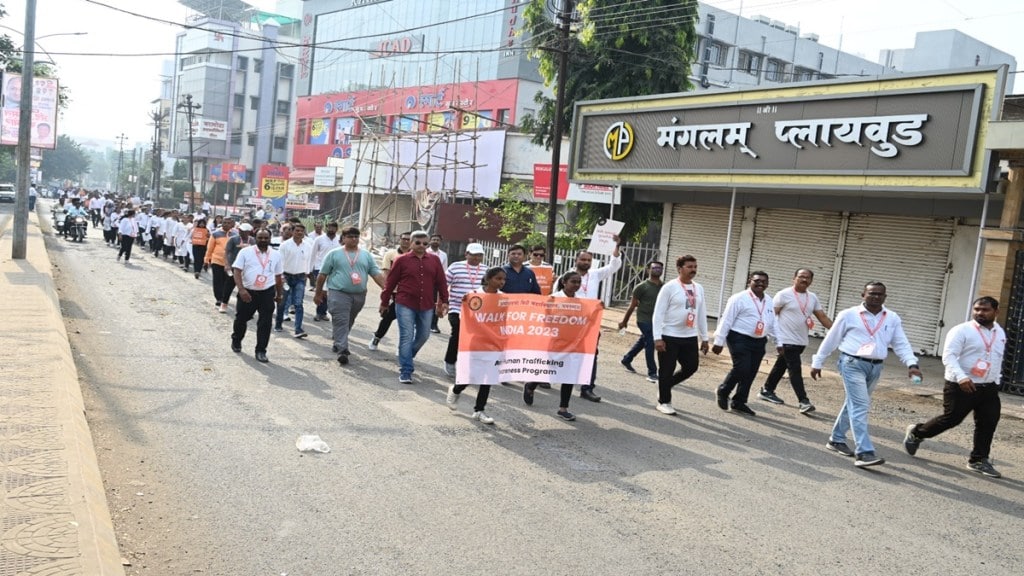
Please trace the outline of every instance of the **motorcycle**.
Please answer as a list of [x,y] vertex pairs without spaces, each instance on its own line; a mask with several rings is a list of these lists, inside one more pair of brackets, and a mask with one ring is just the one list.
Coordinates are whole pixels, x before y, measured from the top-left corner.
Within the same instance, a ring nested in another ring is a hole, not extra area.
[[71,232],[73,241],[83,242],[87,233],[88,227],[88,222],[85,217],[79,216],[75,216],[72,222]]
[[52,212],[52,217],[53,227],[56,234],[66,235],[65,226],[66,215],[63,211],[58,209],[57,205],[54,205]]

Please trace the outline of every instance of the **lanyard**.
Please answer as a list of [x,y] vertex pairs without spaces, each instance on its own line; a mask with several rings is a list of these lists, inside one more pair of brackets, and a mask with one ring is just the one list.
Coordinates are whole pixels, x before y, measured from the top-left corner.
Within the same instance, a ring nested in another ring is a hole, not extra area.
[[874,338],[874,336],[884,323],[886,319],[887,311],[883,311],[881,317],[873,329],[870,328],[867,322],[864,312],[860,312],[860,317],[864,326],[870,337]]
[[991,339],[986,339],[980,327],[977,323],[974,323],[974,326],[982,340],[985,350],[986,354],[986,358],[990,356],[992,345],[994,344],[997,334],[994,329],[990,330],[991,335]]
[[797,302],[803,316],[808,317],[806,309],[809,304],[809,294],[805,293],[803,302],[800,301],[799,292],[794,291],[794,297]]
[[266,275],[266,268],[270,261],[271,257],[269,250],[266,254],[265,260],[260,257],[261,252],[258,248],[254,250],[256,259],[261,266],[263,275]]
[[480,276],[480,270],[481,266],[478,265],[471,271],[468,265],[466,265],[466,269],[467,273],[470,277],[472,285],[478,286],[478,280]]
[[[581,276],[581,290],[579,290],[585,293],[583,294],[588,294],[589,276],[589,272],[586,274]],[[586,282],[584,285],[583,281],[583,278],[586,278]]]
[[683,288],[686,295],[688,306],[691,310],[696,308],[696,293],[695,289],[690,288],[680,280],[680,283]]
[[759,314],[759,319],[763,321],[763,312],[766,305],[766,300],[762,299],[758,307],[758,300],[752,291],[748,290],[748,294],[749,294]]
[[345,249],[345,255],[350,265],[350,270],[355,272],[355,265],[358,260],[361,252],[357,249],[355,252],[355,258],[349,257],[349,251]]

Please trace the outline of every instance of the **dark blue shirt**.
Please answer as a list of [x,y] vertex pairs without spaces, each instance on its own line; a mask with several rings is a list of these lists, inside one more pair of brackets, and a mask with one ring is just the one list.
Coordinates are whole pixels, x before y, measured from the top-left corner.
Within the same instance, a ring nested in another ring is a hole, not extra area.
[[534,273],[529,267],[523,266],[517,273],[511,265],[505,265],[503,268],[506,274],[506,281],[501,291],[505,293],[525,293],[542,294]]

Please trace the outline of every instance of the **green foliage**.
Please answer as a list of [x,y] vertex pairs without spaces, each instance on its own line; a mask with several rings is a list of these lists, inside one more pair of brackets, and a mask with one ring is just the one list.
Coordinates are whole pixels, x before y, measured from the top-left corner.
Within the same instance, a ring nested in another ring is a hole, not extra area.
[[2,147],[0,150],[0,182],[5,183],[15,183],[17,178],[17,174],[15,156],[16,147]]
[[177,180],[188,180],[188,161],[181,159],[177,159],[173,167],[172,177]]
[[40,169],[45,179],[70,180],[74,182],[80,181],[83,175],[89,170],[90,162],[88,155],[83,151],[78,143],[66,135],[58,135],[55,150],[43,150]]
[[[580,19],[576,33],[570,36],[568,71],[565,80],[565,104],[561,112],[565,136],[569,132],[573,107],[576,101],[680,92],[691,88],[688,79],[696,42],[697,0],[581,0],[576,3]],[[547,8],[548,0],[531,0],[524,13],[532,51],[531,56],[538,59],[540,72],[547,86],[555,86],[559,56],[559,35]],[[523,118],[522,127],[534,135],[533,142],[550,147],[556,101],[539,92],[534,99],[539,105],[537,115]]]
[[537,231],[537,223],[543,220],[546,213],[543,205],[531,202],[532,190],[529,185],[519,181],[509,181],[501,186],[494,200],[476,205],[475,216],[480,218],[478,226],[486,229],[498,225],[497,235],[504,240],[510,242],[524,241],[531,244],[542,243],[545,235]]

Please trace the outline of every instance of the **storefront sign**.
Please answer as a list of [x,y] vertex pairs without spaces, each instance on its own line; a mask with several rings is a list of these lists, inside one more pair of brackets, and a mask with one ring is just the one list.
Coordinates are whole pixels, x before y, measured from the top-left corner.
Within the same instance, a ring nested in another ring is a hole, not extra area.
[[326,186],[331,187],[335,186],[336,182],[337,168],[333,166],[328,166],[324,167],[316,167],[314,171],[314,178],[313,182],[314,186]]
[[424,35],[409,35],[400,37],[387,39],[371,44],[369,58],[384,58],[388,57],[408,54],[423,51],[424,39]]

